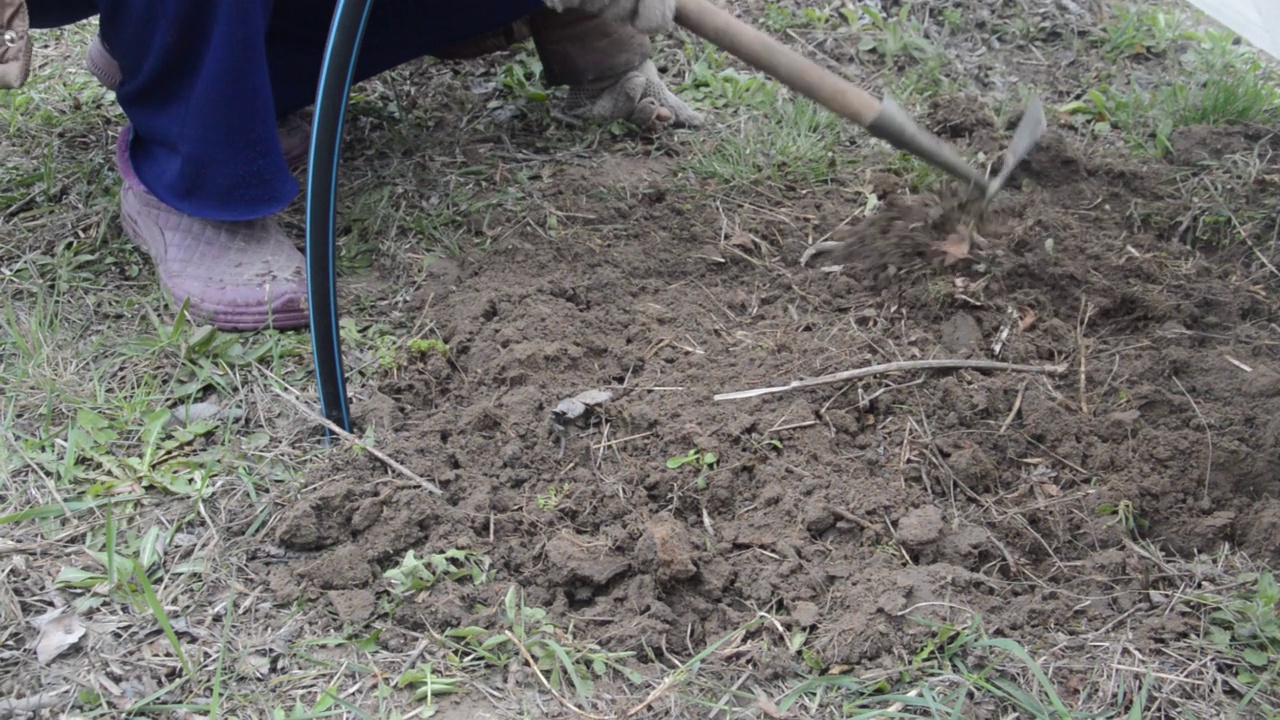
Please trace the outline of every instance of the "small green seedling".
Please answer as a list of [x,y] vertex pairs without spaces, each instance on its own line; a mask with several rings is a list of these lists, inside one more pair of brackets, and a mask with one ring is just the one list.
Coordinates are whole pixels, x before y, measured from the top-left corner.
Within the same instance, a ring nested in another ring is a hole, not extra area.
[[474,585],[480,585],[491,579],[490,572],[491,562],[489,558],[474,552],[454,549],[424,558],[417,557],[413,550],[409,550],[399,565],[384,572],[384,578],[390,581],[392,593],[407,594],[430,588],[441,580],[456,581],[469,578]]
[[701,490],[707,488],[706,477],[708,473],[714,469],[718,459],[714,452],[704,452],[694,448],[684,455],[669,458],[666,464],[669,469],[678,469],[686,465],[690,465],[699,469],[699,475],[695,485]]
[[499,73],[498,83],[518,97],[537,102],[546,102],[550,96],[541,83],[542,64],[530,42],[526,41],[520,47],[513,60],[502,67]]
[[538,507],[544,511],[551,512],[558,506],[565,496],[572,488],[572,483],[566,482],[559,485],[551,484],[548,488],[546,493],[541,493],[536,496],[535,501]]
[[1105,515],[1115,515],[1118,522],[1132,539],[1138,539],[1149,529],[1149,522],[1137,514],[1131,501],[1123,500],[1116,504],[1104,503],[1098,506],[1098,513]]
[[427,709],[434,709],[436,696],[456,694],[465,691],[465,681],[463,677],[442,674],[438,673],[431,662],[427,662],[405,672],[399,677],[396,683],[398,687],[412,687],[414,699],[424,701]]
[[513,584],[498,608],[497,617],[503,628],[495,630],[474,626],[446,630],[442,636],[451,647],[446,657],[458,667],[477,667],[505,668],[514,659],[523,655],[535,663],[555,693],[571,688],[580,701],[588,700],[595,692],[594,680],[615,672],[635,683],[643,682],[643,677],[627,664],[635,655],[635,651],[615,652],[607,651],[597,645],[576,641],[571,628],[563,629],[551,622],[545,609],[526,605],[521,588]]
[[408,341],[407,346],[410,353],[416,356],[428,356],[432,354],[438,354],[443,357],[449,357],[449,348],[446,343],[438,339],[433,338],[429,339],[415,338]]

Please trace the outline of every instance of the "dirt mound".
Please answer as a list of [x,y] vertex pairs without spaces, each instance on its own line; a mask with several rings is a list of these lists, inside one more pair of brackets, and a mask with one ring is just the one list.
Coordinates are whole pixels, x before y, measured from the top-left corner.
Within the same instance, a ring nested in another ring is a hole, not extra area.
[[[515,582],[556,621],[611,649],[702,647],[765,610],[814,632],[823,661],[885,667],[933,630],[911,618],[956,622],[981,612],[988,628],[1039,646],[1059,627],[1101,628],[1162,583],[1158,570],[1122,549],[1132,537],[1147,537],[1177,553],[1212,552],[1229,542],[1274,561],[1280,512],[1280,361],[1274,293],[1251,287],[1153,230],[1135,211],[1173,192],[1152,172],[1086,151],[1072,139],[1051,133],[1001,200],[983,274],[932,266],[891,282],[798,266],[808,240],[773,213],[744,209],[731,219],[741,231],[722,234],[724,218],[696,196],[673,190],[583,207],[591,180],[548,199],[580,222],[553,240],[526,233],[504,247],[451,266],[420,294],[449,351],[380,384],[381,403],[362,403],[383,450],[446,490],[441,499],[398,479],[365,455],[340,453],[307,484],[317,488],[277,521],[279,545],[256,562],[282,600],[330,596],[336,613],[359,616],[368,598],[350,592],[380,586],[379,576],[412,549],[420,557],[458,547],[491,557],[496,582],[479,587],[445,582],[396,612],[398,625],[439,630],[468,624]],[[1060,376],[969,371],[894,374],[747,400],[716,402],[713,395],[885,362],[938,357],[978,357],[1018,363],[1066,363],[1072,371]],[[557,430],[551,414],[561,401],[591,388],[614,393],[593,421]],[[1192,630],[1173,619],[1133,630],[1141,647]],[[819,218],[847,218],[847,198],[833,189],[809,209]]]
[[926,113],[930,121],[928,125],[929,130],[940,137],[952,140],[964,139],[969,140],[988,135],[995,130],[996,119],[987,103],[975,94],[938,96],[930,101]]
[[802,266],[825,264],[846,267],[856,276],[870,280],[878,286],[900,280],[904,272],[951,267],[961,264],[970,265],[976,253],[987,246],[985,240],[978,232],[978,219],[973,212],[966,212],[965,196],[956,190],[948,195],[939,196],[929,193],[913,196],[894,195],[873,215],[832,233],[831,239],[815,245],[801,259]]
[[1273,129],[1250,125],[1240,125],[1229,127],[1197,125],[1178,128],[1172,132],[1169,138],[1172,158],[1181,163],[1219,162],[1223,157],[1260,151],[1264,153],[1275,151],[1280,145],[1280,138]]

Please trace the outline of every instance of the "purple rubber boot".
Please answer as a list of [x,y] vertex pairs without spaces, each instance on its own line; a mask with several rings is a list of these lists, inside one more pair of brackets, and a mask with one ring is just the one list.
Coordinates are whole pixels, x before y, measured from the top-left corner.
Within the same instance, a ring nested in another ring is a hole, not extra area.
[[[290,167],[296,169],[304,165],[309,152],[311,128],[309,124],[291,116],[280,123],[279,134],[284,156]],[[114,92],[119,86],[122,80],[122,73],[118,64],[111,55],[100,35],[95,35],[86,53],[85,66],[103,86]]]
[[124,181],[121,191],[121,218],[127,236],[152,259],[163,289],[178,307],[189,300],[188,313],[193,320],[230,331],[304,328],[308,323],[305,257],[272,218],[236,222],[212,221],[188,216],[162,202],[143,186],[133,169],[128,155],[132,126],[126,126],[117,140],[116,163]]

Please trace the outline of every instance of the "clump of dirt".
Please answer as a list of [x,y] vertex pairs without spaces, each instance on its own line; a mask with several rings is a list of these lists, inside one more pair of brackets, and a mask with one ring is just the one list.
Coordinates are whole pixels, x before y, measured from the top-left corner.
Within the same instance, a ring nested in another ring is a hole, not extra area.
[[1228,156],[1250,153],[1257,149],[1271,149],[1280,144],[1274,131],[1268,128],[1240,125],[1225,128],[1220,126],[1195,125],[1175,129],[1170,135],[1171,159],[1177,162],[1192,164],[1207,162],[1215,163]]
[[[1280,524],[1280,353],[1272,322],[1280,313],[1274,294],[1153,231],[1146,210],[1159,214],[1177,190],[1157,173],[1051,132],[1001,199],[985,270],[938,267],[881,281],[856,264],[827,273],[798,263],[810,240],[767,198],[728,209],[676,188],[673,166],[634,182],[670,188],[587,204],[594,187],[586,177],[542,199],[576,221],[553,241],[532,232],[429,277],[420,295],[449,349],[449,362],[405,369],[379,383],[373,409],[362,417],[384,451],[446,491],[438,498],[397,477],[365,454],[338,451],[305,485],[316,488],[277,519],[276,542],[254,564],[281,599],[330,600],[334,622],[367,614],[367,590],[382,592],[381,574],[411,550],[423,557],[457,547],[487,555],[496,580],[480,586],[443,582],[398,608],[390,624],[419,631],[475,624],[515,584],[554,621],[611,650],[702,647],[767,610],[793,626],[810,627],[821,659],[864,669],[892,666],[933,632],[912,618],[957,623],[981,613],[988,629],[1038,647],[1057,630],[1101,631],[1167,581],[1150,560],[1128,549],[1136,536],[1176,553],[1214,552],[1225,542],[1275,561],[1274,531]],[[967,371],[890,375],[738,401],[715,401],[714,395],[897,360],[959,356],[1071,367],[1063,376]],[[875,220],[851,231],[902,268],[923,262],[934,242],[937,200],[890,195]],[[558,402],[593,388],[613,391],[594,424],[557,434],[549,419]],[[806,213],[818,218],[847,218],[847,196],[834,189],[808,195]],[[1195,629],[1173,620],[1125,639],[1145,651]],[[724,210],[738,234],[726,238]]]
[[923,121],[934,134],[948,141],[960,143],[976,157],[983,155],[995,163],[999,154],[1003,152],[1008,140],[1005,131],[1012,130],[1021,119],[1021,114],[1011,118],[1007,127],[997,128],[997,117],[987,102],[975,94],[944,95],[933,98],[927,105]]
[[825,264],[850,266],[859,277],[871,279],[873,284],[883,286],[905,273],[932,268],[947,268],[958,265],[970,265],[976,258],[975,252],[987,246],[977,227],[989,221],[963,191],[954,189],[939,195],[928,193],[917,195],[890,195],[884,205],[869,217],[833,232],[831,239],[814,246],[802,258],[801,265]]

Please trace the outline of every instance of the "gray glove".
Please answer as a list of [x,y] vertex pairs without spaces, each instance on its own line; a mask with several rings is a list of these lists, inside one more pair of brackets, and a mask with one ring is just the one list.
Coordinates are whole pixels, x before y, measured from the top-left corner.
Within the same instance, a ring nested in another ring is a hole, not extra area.
[[599,86],[571,87],[565,106],[556,114],[569,122],[626,120],[644,130],[650,130],[662,125],[678,127],[696,128],[703,125],[705,119],[669,90],[652,61],[646,61],[641,66],[619,78],[602,82]]
[[558,12],[574,9],[600,15],[611,20],[632,26],[639,32],[650,35],[670,31],[674,26],[676,0],[542,0],[546,6]]

